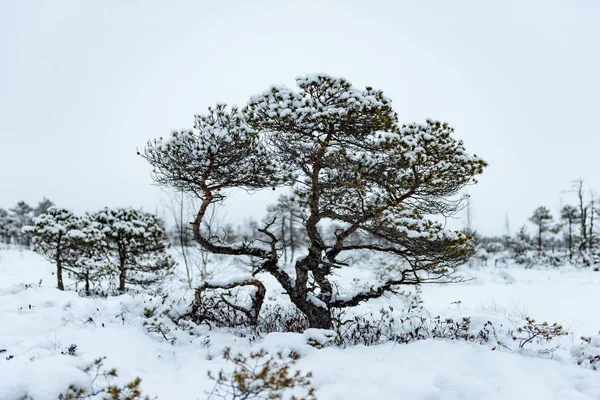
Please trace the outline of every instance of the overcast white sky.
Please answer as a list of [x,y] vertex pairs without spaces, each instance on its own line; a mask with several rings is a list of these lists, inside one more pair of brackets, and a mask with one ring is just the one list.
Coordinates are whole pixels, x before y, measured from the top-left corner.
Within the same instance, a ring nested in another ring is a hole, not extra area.
[[[251,96],[276,83],[292,86],[296,76],[319,71],[344,76],[360,87],[368,85],[382,89],[392,99],[402,122],[421,121],[428,117],[449,121],[468,149],[490,162],[478,185],[471,187],[474,227],[485,234],[502,234],[506,212],[514,231],[539,204],[558,210],[562,190],[569,188],[571,180],[582,177],[590,188],[600,189],[600,0],[530,1],[337,1],[21,1],[0,0],[0,207],[10,207],[22,199],[34,204],[45,195],[59,205],[81,212],[108,206],[135,206],[154,212],[162,192],[151,185],[150,168],[135,152],[150,138],[168,134],[172,128],[191,127],[193,116],[218,101],[241,105]],[[230,219],[263,210],[237,198],[231,203]],[[569,194],[563,194],[563,204],[572,200]]]

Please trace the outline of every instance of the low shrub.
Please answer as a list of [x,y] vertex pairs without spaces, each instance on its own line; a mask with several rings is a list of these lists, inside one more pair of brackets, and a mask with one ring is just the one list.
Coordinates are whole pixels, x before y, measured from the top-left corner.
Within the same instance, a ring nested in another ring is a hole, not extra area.
[[75,385],[70,385],[65,392],[58,395],[58,400],[82,400],[87,399],[94,400],[98,399],[107,400],[150,400],[149,396],[143,396],[140,386],[142,380],[138,377],[123,385],[118,385],[112,384],[112,380],[118,377],[117,369],[113,369],[105,370],[103,362],[105,358],[99,358],[82,370],[92,377],[92,382],[90,387],[83,387]]
[[[562,326],[556,323],[550,324],[546,322],[538,323],[531,317],[525,317],[526,323],[522,326],[518,327],[514,330],[508,331],[513,341],[518,342],[518,349],[524,349],[526,345],[534,342],[539,343],[548,343],[557,337],[566,335],[569,333],[564,330]],[[547,353],[552,352],[558,348],[558,346],[554,347],[548,348],[539,351],[543,353]]]
[[215,386],[206,399],[247,400],[253,399],[260,400],[271,400],[282,399],[285,394],[292,391],[304,393],[299,397],[292,395],[290,400],[316,400],[314,393],[315,389],[311,385],[312,373],[303,374],[298,370],[292,368],[299,358],[299,354],[293,353],[287,358],[280,352],[275,355],[270,355],[264,350],[253,352],[248,355],[241,354],[231,355],[231,348],[226,348],[223,353],[223,358],[234,364],[235,368],[231,373],[221,370],[216,374],[209,372],[208,376],[215,381]]

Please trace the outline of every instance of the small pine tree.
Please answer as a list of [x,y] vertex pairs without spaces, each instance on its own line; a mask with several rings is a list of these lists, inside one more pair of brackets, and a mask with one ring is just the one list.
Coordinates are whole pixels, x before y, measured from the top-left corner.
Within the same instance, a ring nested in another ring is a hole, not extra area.
[[100,281],[106,274],[107,269],[106,267],[107,263],[104,251],[106,244],[106,239],[105,235],[102,231],[102,225],[97,222],[92,220],[87,215],[79,218],[79,229],[71,232],[70,236],[73,242],[72,252],[72,256],[68,261],[69,268],[68,270],[74,274],[78,282],[83,282],[86,295],[91,295],[91,285]]
[[526,252],[532,248],[531,239],[527,231],[527,228],[524,224],[517,233],[514,238],[508,238],[508,248],[512,251],[515,258],[523,256]]
[[23,232],[23,227],[28,226],[32,224],[33,210],[31,206],[23,201],[19,201],[15,207],[9,210],[12,217],[12,224],[14,228],[12,232],[18,244],[22,245],[29,248],[31,244],[31,235],[27,232]]
[[36,217],[42,214],[46,214],[48,212],[49,208],[55,205],[52,201],[44,197],[38,204],[36,208],[33,211],[33,216]]
[[120,292],[124,292],[127,284],[145,287],[160,281],[169,273],[174,265],[174,261],[166,252],[170,245],[167,238],[165,230],[154,215],[130,208],[112,209],[106,208],[88,217],[102,225],[101,229],[105,236],[104,251],[108,258],[112,260],[110,272],[118,274],[118,288]]
[[569,260],[572,260],[573,252],[573,236],[572,229],[573,225],[577,223],[580,216],[578,211],[576,207],[569,205],[565,205],[561,210],[561,218],[565,224],[567,228],[566,236],[569,254]]
[[9,216],[8,212],[4,209],[0,208],[0,242],[8,244],[9,242],[10,244],[10,233],[9,235],[10,230],[9,223]]
[[74,257],[75,238],[80,237],[80,223],[78,218],[69,211],[65,209],[54,207],[49,207],[47,214],[42,214],[33,220],[33,225],[23,227],[24,234],[33,235],[34,251],[39,253],[56,265],[57,286],[59,290],[64,290],[63,271]]
[[551,222],[553,218],[548,208],[542,206],[535,209],[532,215],[529,219],[532,223],[536,225],[538,233],[537,238],[537,244],[538,254],[541,255],[542,249],[542,244],[543,234],[548,231]]

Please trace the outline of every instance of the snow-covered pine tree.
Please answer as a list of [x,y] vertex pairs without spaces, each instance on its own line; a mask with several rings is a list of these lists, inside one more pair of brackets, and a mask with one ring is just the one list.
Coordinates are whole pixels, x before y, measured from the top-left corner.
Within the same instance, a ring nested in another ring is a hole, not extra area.
[[31,225],[33,216],[33,208],[24,201],[20,201],[14,208],[9,209],[10,216],[12,217],[11,223],[13,228],[12,231],[15,241],[19,244],[28,248],[31,246],[31,236],[28,232],[23,232],[23,227]]
[[43,214],[47,213],[49,208],[55,205],[52,201],[47,198],[44,197],[38,204],[34,210],[33,208],[33,216],[36,217],[42,214]]
[[550,229],[550,225],[553,218],[551,214],[549,209],[543,206],[540,206],[534,210],[533,215],[528,219],[536,226],[537,232],[537,245],[538,255],[541,255],[543,247],[543,235]]
[[569,256],[569,260],[572,261],[573,251],[573,225],[577,223],[580,216],[578,210],[575,206],[570,205],[566,205],[561,209],[561,213],[560,217],[563,222],[563,226],[567,229],[565,233]]
[[126,285],[130,285],[146,287],[159,282],[171,271],[175,261],[165,252],[170,245],[167,238],[165,230],[154,215],[130,208],[124,208],[114,209],[106,208],[89,216],[92,220],[101,224],[101,229],[105,236],[104,249],[106,256],[111,260],[110,267],[113,274],[117,275],[118,289],[121,293],[126,290]]
[[71,231],[69,236],[72,241],[72,246],[71,257],[67,261],[68,269],[75,277],[78,283],[83,282],[85,293],[88,296],[92,294],[92,285],[99,286],[109,270],[105,253],[106,243],[106,237],[102,229],[102,225],[86,215],[78,218],[79,226],[78,230]]
[[[466,152],[462,142],[452,138],[453,130],[448,124],[431,120],[401,126],[389,100],[382,91],[371,88],[356,89],[345,79],[319,74],[297,78],[298,91],[282,87],[272,87],[251,99],[243,110],[218,104],[205,115],[196,115],[194,129],[173,132],[169,138],[149,141],[143,156],[153,167],[154,178],[157,183],[198,196],[202,202],[193,224],[195,240],[207,251],[240,257],[247,260],[253,274],[266,273],[272,275],[314,328],[332,328],[332,309],[351,307],[393,291],[401,285],[452,280],[453,268],[465,261],[472,252],[472,244],[468,237],[459,232],[447,230],[429,214],[452,216],[461,209],[463,199],[456,196],[464,186],[474,182],[486,165],[485,161]],[[295,261],[294,272],[284,269],[280,261],[279,234],[269,223],[254,230],[254,239],[240,244],[228,245],[217,237],[207,237],[201,228],[209,205],[222,203],[231,188],[250,190],[270,189],[276,187],[289,187],[306,217],[305,228],[308,243],[302,256]],[[352,267],[346,253],[383,253],[396,258],[397,270],[381,282],[374,282],[367,290],[341,297],[334,290],[332,279],[334,269]],[[325,236],[319,227],[327,223],[340,223],[344,227],[332,237]],[[373,239],[368,241],[353,241],[354,233]],[[258,279],[248,279],[247,284],[262,285]]]
[[10,244],[10,225],[9,216],[8,212],[4,209],[0,207],[0,243]]
[[77,257],[76,243],[80,242],[82,234],[80,230],[80,220],[72,213],[68,210],[56,207],[50,207],[45,214],[41,214],[33,219],[33,225],[23,227],[23,232],[33,237],[34,251],[40,254],[56,265],[57,286],[59,290],[64,290],[63,272],[73,265],[73,262]]
[[514,238],[509,238],[508,243],[508,248],[512,251],[513,255],[517,260],[523,256],[525,256],[527,252],[533,248],[531,239],[527,231],[527,226],[523,225],[516,234]]

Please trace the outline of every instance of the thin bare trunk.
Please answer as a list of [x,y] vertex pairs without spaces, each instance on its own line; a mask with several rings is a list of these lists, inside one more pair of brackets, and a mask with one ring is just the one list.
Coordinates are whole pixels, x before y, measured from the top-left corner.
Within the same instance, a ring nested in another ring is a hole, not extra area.
[[85,278],[84,276],[85,282],[85,291],[87,296],[90,296],[91,293],[90,288],[90,284],[89,271],[86,271],[85,274]]
[[289,223],[289,237],[290,247],[291,253],[290,262],[293,262],[294,260],[295,245],[294,241],[293,220],[293,216],[292,211],[290,208]]
[[[201,248],[201,259],[202,265],[201,274],[201,278],[203,281],[207,279],[208,275],[208,265],[210,253],[203,248]],[[204,225],[209,239],[213,234],[213,224],[215,216],[215,209],[214,205],[211,205],[208,217],[208,221],[204,221]]]
[[584,204],[583,179],[578,179],[580,180],[575,181],[576,189],[579,201],[581,232],[582,237],[581,250],[586,251],[588,242],[587,231],[587,207],[584,206]]
[[541,218],[539,223],[538,230],[538,255],[541,255],[542,249],[542,241],[543,225],[543,221]]
[[119,279],[119,289],[120,293],[125,291],[126,276],[126,258],[125,249],[120,245],[118,245],[119,259],[119,272],[120,270]]
[[64,291],[64,285],[62,271],[63,273],[62,264],[62,233],[59,233],[57,242],[56,255],[57,278],[57,288],[62,291]]
[[595,207],[595,200],[593,192],[591,196],[590,209],[590,221],[589,225],[588,246],[588,250],[592,250],[594,246],[594,234],[593,230],[594,218],[595,210],[594,205]]
[[192,289],[192,273],[188,262],[187,255],[186,244],[184,239],[185,231],[183,220],[184,196],[183,190],[181,194],[179,206],[179,221],[177,222],[179,229],[179,236],[182,255],[186,271],[186,276],[188,284],[188,288]]
[[569,256],[570,262],[572,259],[572,254],[573,256],[572,247],[572,220],[570,217],[568,221],[569,225],[568,243],[569,249]]
[[57,263],[57,288],[62,291],[64,291],[64,286],[62,272],[62,266],[60,261],[58,262]]
[[281,225],[281,239],[282,243],[283,253],[284,262],[288,263],[287,262],[287,242],[285,239],[285,216],[283,215],[280,217],[282,218]]

